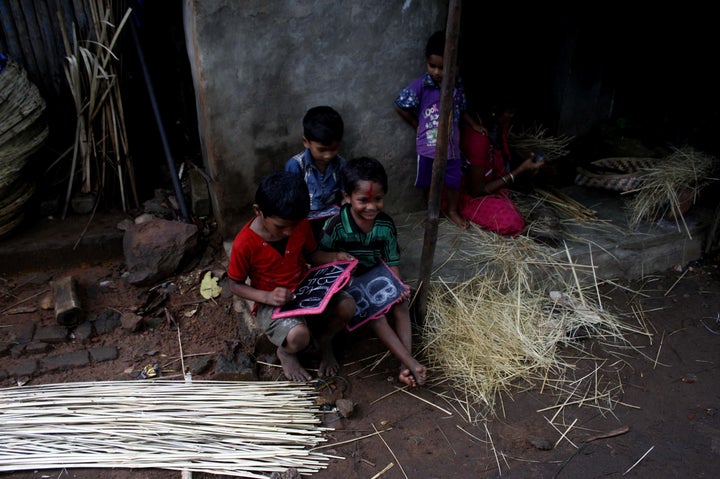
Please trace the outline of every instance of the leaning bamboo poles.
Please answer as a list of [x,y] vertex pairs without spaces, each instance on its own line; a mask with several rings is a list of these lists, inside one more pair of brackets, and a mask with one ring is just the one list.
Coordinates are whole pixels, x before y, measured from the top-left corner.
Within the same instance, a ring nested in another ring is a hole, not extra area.
[[127,135],[121,97],[116,69],[117,57],[113,51],[122,29],[129,17],[131,10],[127,11],[117,26],[113,24],[112,11],[108,2],[89,2],[92,32],[87,39],[78,39],[74,30],[69,36],[61,19],[60,24],[66,51],[65,74],[74,102],[77,118],[75,138],[63,216],[67,215],[67,210],[74,188],[76,172],[79,168],[81,175],[80,192],[100,194],[109,187],[109,170],[115,172],[123,211],[130,207],[126,183],[128,183],[134,204],[138,206],[133,167],[129,156]]
[[314,399],[316,392],[310,386],[287,382],[225,382],[203,381],[185,382],[159,380],[155,381],[117,381],[44,385],[0,390],[0,471],[88,467],[163,468],[253,478],[266,478],[272,473],[294,468],[303,475],[326,468],[328,457],[310,449],[325,440]]

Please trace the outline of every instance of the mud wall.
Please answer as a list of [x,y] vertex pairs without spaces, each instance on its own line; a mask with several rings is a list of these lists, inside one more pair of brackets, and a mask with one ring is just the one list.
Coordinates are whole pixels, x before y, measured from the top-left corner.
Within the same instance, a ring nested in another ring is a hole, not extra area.
[[430,32],[445,27],[448,2],[429,0],[381,1],[362,2],[327,0],[305,2],[283,1],[184,0],[184,19],[188,51],[195,84],[200,137],[205,163],[212,185],[214,213],[223,236],[234,235],[251,214],[249,207],[258,181],[265,174],[283,167],[286,160],[302,150],[301,118],[308,108],[321,104],[333,106],[344,118],[346,130],[340,153],[347,158],[362,155],[374,156],[385,164],[390,180],[387,208],[390,213],[415,210],[422,206],[420,193],[413,188],[415,168],[414,132],[393,110],[393,99],[410,80],[424,71],[424,45]]

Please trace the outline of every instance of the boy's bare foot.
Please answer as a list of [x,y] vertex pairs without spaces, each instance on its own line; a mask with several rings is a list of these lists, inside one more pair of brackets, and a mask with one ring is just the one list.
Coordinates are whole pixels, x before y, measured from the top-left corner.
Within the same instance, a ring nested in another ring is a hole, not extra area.
[[411,373],[409,369],[403,367],[400,371],[398,378],[400,382],[410,387],[416,387],[417,383],[415,379]]
[[332,351],[331,347],[330,350],[322,352],[322,358],[319,365],[318,372],[318,377],[331,377],[336,375],[339,371],[340,366]]
[[449,211],[447,214],[448,218],[460,228],[462,229],[466,229],[469,227],[469,223],[456,211]]
[[410,369],[402,365],[398,379],[403,383],[411,387],[421,386],[425,384],[427,379],[427,368],[418,362],[415,362]]
[[277,348],[277,355],[281,363],[285,377],[289,380],[297,382],[305,382],[313,378],[301,365],[298,358],[295,354],[290,354],[286,352],[281,348]]

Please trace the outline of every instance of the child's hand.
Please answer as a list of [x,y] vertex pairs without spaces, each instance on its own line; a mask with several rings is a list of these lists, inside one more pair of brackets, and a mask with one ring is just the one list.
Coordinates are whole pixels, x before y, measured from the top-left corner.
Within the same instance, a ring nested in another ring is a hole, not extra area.
[[409,301],[410,299],[411,294],[410,291],[405,290],[401,295],[401,302],[404,301]]
[[545,163],[545,159],[543,158],[538,161],[534,161],[534,155],[531,153],[529,157],[518,167],[518,173],[527,172],[535,172],[541,168]]
[[336,255],[335,261],[351,261],[355,259],[354,256],[353,256],[346,252],[337,252]]
[[289,289],[281,287],[277,287],[272,291],[267,292],[265,304],[276,306],[281,306],[288,302],[292,298],[293,294]]

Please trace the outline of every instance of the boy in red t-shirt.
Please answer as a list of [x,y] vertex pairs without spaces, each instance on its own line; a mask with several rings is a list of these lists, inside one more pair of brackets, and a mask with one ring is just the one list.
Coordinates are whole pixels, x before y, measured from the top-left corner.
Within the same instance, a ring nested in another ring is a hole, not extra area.
[[255,302],[253,313],[268,338],[277,348],[277,354],[287,379],[299,382],[310,380],[311,376],[300,363],[297,354],[308,347],[312,338],[316,336],[321,355],[318,376],[325,377],[336,375],[340,366],[334,355],[332,341],[336,333],[343,329],[355,312],[355,302],[351,295],[343,291],[336,292],[324,312],[308,320],[307,316],[272,319],[271,315],[275,308],[283,305],[291,299],[292,291],[306,273],[308,261],[314,265],[355,259],[345,252],[324,252],[319,250],[307,217],[309,210],[309,194],[307,185],[302,176],[283,171],[268,175],[262,179],[256,193],[253,209],[256,215],[240,231],[233,242],[228,269],[231,291],[238,296]]

